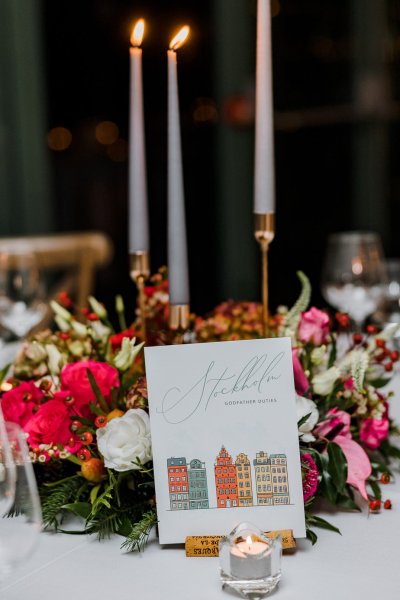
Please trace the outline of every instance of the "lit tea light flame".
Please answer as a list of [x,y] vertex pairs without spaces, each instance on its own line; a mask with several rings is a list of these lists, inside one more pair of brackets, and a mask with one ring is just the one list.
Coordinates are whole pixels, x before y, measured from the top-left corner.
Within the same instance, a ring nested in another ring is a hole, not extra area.
[[132,31],[131,37],[130,39],[132,46],[136,47],[140,47],[143,38],[145,26],[145,22],[144,19],[139,19],[136,23]]
[[172,40],[170,43],[169,48],[174,51],[181,47],[185,42],[188,36],[190,31],[190,27],[186,25],[182,27]]
[[363,271],[363,266],[361,260],[358,258],[353,258],[352,261],[352,271],[354,275],[361,275]]
[[250,535],[248,537],[247,535],[246,541],[247,547],[248,545],[248,550],[251,551],[253,543],[252,538]]

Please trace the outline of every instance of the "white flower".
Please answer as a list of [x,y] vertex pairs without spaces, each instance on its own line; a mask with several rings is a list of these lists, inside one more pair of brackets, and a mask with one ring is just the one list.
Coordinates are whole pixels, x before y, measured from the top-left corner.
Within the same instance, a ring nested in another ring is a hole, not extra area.
[[114,365],[117,369],[121,371],[125,371],[129,369],[133,363],[136,357],[142,348],[144,344],[144,342],[136,346],[135,345],[136,338],[130,339],[128,337],[124,337],[122,341],[121,349],[115,357],[114,360]]
[[53,300],[51,302],[50,300],[50,305],[56,316],[58,316],[62,319],[68,322],[72,320],[72,314],[57,302]]
[[139,461],[144,464],[152,458],[151,447],[150,422],[148,414],[143,409],[130,409],[121,417],[114,418],[103,428],[98,429],[96,433],[97,437],[98,448],[104,458],[105,466],[120,472],[131,470],[140,469],[134,462]]
[[92,296],[89,296],[88,300],[93,311],[100,319],[106,319],[108,315],[107,316],[107,312],[105,308],[101,303],[97,301],[97,299]]
[[87,327],[83,324],[75,320],[71,320],[71,326],[74,331],[79,338],[84,338],[87,336],[88,332]]
[[35,341],[31,343],[30,342],[27,348],[25,353],[27,357],[35,363],[39,363],[43,361],[47,356],[44,346],[36,341]]
[[321,365],[326,364],[327,358],[326,345],[321,345],[323,346],[316,347],[312,350],[311,355],[311,361],[313,365],[317,366]]
[[316,404],[311,400],[296,394],[296,407],[297,421],[299,421],[304,417],[309,414],[310,415],[306,421],[300,426],[299,431],[299,436],[302,441],[307,442],[315,441],[315,437],[311,433],[318,421],[319,417],[319,413]]
[[104,343],[106,342],[111,333],[111,332],[110,328],[106,326],[99,320],[97,321],[92,321],[91,326],[93,334],[93,339],[96,340],[101,341]]
[[47,352],[48,362],[48,366],[51,374],[58,376],[63,365],[62,355],[54,344],[46,344],[45,348]]
[[315,393],[324,396],[326,396],[330,394],[336,381],[340,376],[340,372],[337,367],[333,366],[333,367],[314,376],[312,380],[313,388]]

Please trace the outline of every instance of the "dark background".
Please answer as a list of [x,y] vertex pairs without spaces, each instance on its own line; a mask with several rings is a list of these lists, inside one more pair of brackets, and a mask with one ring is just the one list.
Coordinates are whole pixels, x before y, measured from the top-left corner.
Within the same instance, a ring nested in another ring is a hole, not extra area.
[[[253,115],[256,12],[256,0],[213,0],[200,2],[148,0],[33,0],[39,39],[45,129],[40,142],[46,149],[49,207],[46,229],[61,231],[95,229],[107,232],[115,244],[114,262],[99,274],[96,294],[109,303],[117,291],[128,297],[134,293],[128,274],[127,239],[127,154],[129,95],[129,33],[136,18],[145,17],[147,25],[143,46],[148,185],[151,221],[151,250],[153,271],[166,262],[166,49],[172,36],[185,22],[191,26],[191,37],[179,53],[179,79],[192,305],[193,310],[203,313],[225,298],[252,299],[259,298],[259,262],[252,224]],[[306,272],[314,284],[314,301],[320,303],[319,281],[326,237],[330,232],[352,229],[377,230],[382,236],[386,256],[399,256],[399,116],[400,0],[272,0],[273,64],[275,127],[277,234],[270,251],[270,283],[271,305],[292,303],[298,294],[297,268]],[[96,141],[95,127],[104,120],[118,125],[119,138],[107,146]],[[53,128],[65,127],[73,137],[62,149],[52,149]]]

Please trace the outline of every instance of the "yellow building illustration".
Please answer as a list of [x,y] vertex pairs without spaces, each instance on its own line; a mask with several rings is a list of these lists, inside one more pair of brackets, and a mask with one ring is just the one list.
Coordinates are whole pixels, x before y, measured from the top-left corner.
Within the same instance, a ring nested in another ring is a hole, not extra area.
[[236,469],[238,492],[238,506],[242,507],[247,506],[253,506],[253,500],[252,483],[250,462],[248,456],[241,452],[237,457],[235,464]]

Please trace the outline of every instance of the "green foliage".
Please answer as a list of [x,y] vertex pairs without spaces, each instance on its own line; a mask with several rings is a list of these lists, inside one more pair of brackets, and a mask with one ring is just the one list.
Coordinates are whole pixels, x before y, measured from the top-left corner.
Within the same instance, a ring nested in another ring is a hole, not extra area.
[[137,550],[141,552],[146,544],[151,531],[158,521],[157,517],[156,508],[144,513],[141,518],[132,528],[126,539],[120,548],[129,551]]
[[302,417],[297,423],[298,430],[306,422],[311,415],[311,412]]
[[107,402],[106,402],[90,369],[86,369],[87,373],[90,385],[91,385],[93,392],[95,395],[96,399],[99,404],[101,408],[106,414],[109,412],[109,408]]
[[338,492],[342,492],[344,491],[347,479],[347,471],[348,471],[346,458],[343,452],[339,446],[334,442],[330,442],[327,447],[328,455],[329,458],[328,469],[332,479]]
[[79,490],[82,486],[82,477],[78,474],[53,484],[46,484],[39,486],[39,490],[42,507],[43,523],[45,527],[53,527],[57,530],[62,520],[62,516],[65,506],[77,500]]

